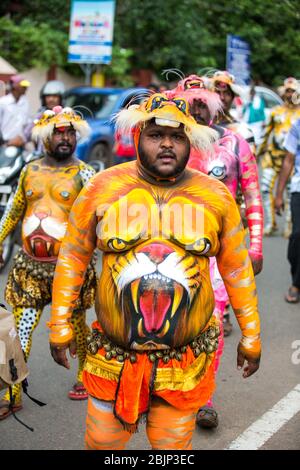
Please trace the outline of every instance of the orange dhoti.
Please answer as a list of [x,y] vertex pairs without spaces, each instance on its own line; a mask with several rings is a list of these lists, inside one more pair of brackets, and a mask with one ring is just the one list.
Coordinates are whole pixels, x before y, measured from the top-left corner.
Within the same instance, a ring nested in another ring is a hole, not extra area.
[[[162,422],[164,414],[179,420],[178,425],[183,421],[188,427],[192,421],[191,433],[193,432],[195,414],[199,406],[203,406],[215,389],[214,376],[214,362],[215,352],[209,353],[203,351],[196,356],[192,346],[197,347],[196,343],[183,348],[181,354],[169,352],[165,357],[161,351],[133,352],[134,361],[128,352],[121,358],[122,362],[110,355],[115,351],[106,344],[94,355],[88,352],[83,375],[83,382],[90,396],[100,400],[100,406],[96,406],[97,401],[90,400],[87,422],[87,448],[93,448],[91,441],[109,445],[106,439],[96,439],[95,434],[103,432],[103,423],[97,427],[94,423],[109,419],[110,423],[105,429],[113,429],[112,442],[116,439],[115,433],[122,435],[125,443],[136,429],[140,418],[147,413],[147,431],[150,436],[152,432],[148,422],[154,422],[153,426],[156,427],[158,418]],[[160,429],[170,429],[168,418]],[[103,407],[102,402],[112,402],[110,413],[108,407]],[[165,411],[157,412],[156,418],[153,409],[153,402],[157,408]],[[92,328],[100,330],[99,323],[95,322]],[[109,359],[106,358],[109,347]],[[212,320],[209,325],[216,325]],[[174,442],[174,448],[179,448]]]

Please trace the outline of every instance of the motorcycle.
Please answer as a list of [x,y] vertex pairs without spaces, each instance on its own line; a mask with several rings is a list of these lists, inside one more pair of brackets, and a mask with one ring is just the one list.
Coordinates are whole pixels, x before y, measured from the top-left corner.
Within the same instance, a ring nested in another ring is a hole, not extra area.
[[[19,147],[2,145],[0,148],[0,220],[2,217],[7,207],[11,206],[17,187],[19,178],[21,171],[25,164],[39,157],[34,153],[26,153],[23,148]],[[2,253],[3,263],[0,268],[0,271],[6,266],[11,256],[15,242],[20,244],[21,237],[20,236],[20,224],[18,224],[16,228],[7,236],[2,245],[3,247],[3,255]]]

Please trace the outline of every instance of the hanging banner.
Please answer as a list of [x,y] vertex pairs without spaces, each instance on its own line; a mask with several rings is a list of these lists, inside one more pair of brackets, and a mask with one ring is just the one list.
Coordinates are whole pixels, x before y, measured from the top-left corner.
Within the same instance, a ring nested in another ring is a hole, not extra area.
[[234,35],[227,35],[227,46],[226,63],[226,67],[227,71],[235,76],[236,83],[242,85],[247,85],[251,82],[250,67],[250,59],[251,53],[249,44],[238,36]]
[[115,0],[104,0],[100,1],[96,0],[72,0],[71,9],[68,56],[68,62],[76,63],[95,64],[108,64],[111,62],[113,38],[113,31],[115,7]]

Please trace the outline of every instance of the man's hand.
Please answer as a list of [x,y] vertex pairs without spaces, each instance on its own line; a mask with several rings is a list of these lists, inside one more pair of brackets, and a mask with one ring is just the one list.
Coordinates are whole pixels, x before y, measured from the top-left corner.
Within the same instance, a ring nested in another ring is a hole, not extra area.
[[238,369],[242,369],[244,365],[245,361],[247,361],[248,365],[244,368],[243,373],[243,378],[247,378],[253,374],[258,370],[259,366],[259,358],[258,360],[254,360],[248,359],[246,357],[242,351],[238,350],[237,359],[237,365]]
[[283,197],[279,195],[277,195],[275,199],[275,210],[277,215],[281,216],[283,211],[284,211],[284,204]]
[[255,275],[259,274],[262,270],[263,266],[263,258],[258,258],[255,256],[251,255],[251,253],[249,253],[249,254],[252,264],[254,275]]
[[68,369],[70,369],[70,364],[67,357],[67,351],[69,348],[70,357],[75,358],[76,358],[76,342],[73,340],[69,345],[61,346],[54,345],[50,344],[50,348],[51,354],[54,360],[60,365]]

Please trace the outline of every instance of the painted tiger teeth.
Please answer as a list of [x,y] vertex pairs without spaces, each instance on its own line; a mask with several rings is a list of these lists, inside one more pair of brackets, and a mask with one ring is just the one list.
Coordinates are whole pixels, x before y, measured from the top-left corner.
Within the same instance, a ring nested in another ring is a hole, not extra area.
[[132,300],[134,304],[135,311],[138,313],[139,312],[138,305],[138,289],[140,280],[138,279],[131,283],[131,294]]
[[149,280],[155,279],[163,282],[164,283],[170,283],[171,281],[172,280],[160,274],[156,273],[152,274],[146,275],[142,278],[145,280],[151,279]]
[[49,242],[46,243],[47,248],[47,252],[49,253],[51,245],[51,243]]
[[171,314],[171,318],[172,318],[178,309],[182,299],[183,293],[183,288],[181,285],[177,285],[174,290],[174,295],[172,309]]
[[170,323],[169,320],[166,320],[165,326],[164,327],[162,331],[158,334],[157,335],[159,338],[165,336],[167,333],[170,327]]
[[141,318],[138,323],[138,333],[140,337],[145,337],[145,335],[143,331],[142,325],[143,321]]

